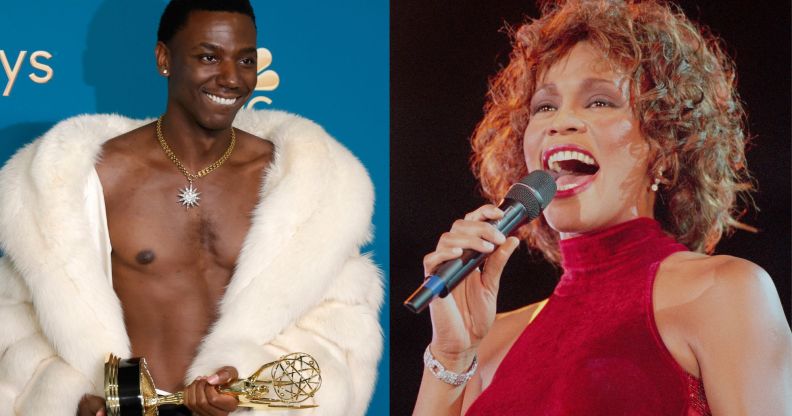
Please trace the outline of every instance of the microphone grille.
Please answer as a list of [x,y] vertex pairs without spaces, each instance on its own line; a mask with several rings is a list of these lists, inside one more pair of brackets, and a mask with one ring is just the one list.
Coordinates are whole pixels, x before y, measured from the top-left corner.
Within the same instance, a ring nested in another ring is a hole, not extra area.
[[505,198],[514,200],[525,206],[528,211],[528,215],[530,219],[536,218],[543,209],[545,209],[555,195],[557,190],[555,182],[551,175],[545,171],[541,170],[536,170],[524,177],[517,183],[512,186],[507,193]]

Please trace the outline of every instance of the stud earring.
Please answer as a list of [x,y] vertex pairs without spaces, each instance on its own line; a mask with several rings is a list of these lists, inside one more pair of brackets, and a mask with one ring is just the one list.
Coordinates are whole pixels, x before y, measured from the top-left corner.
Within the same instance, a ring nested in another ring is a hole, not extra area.
[[657,192],[659,188],[659,184],[660,184],[663,172],[663,169],[660,169],[654,179],[654,183],[650,186],[651,191],[653,192]]
[[167,76],[168,74],[169,73],[167,68],[162,68],[161,73],[162,71],[162,74]]

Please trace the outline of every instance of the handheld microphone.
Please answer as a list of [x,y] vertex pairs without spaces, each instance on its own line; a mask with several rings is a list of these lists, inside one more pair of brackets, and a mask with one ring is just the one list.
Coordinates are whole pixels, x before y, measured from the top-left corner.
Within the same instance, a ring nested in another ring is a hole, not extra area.
[[[512,185],[499,207],[505,214],[500,220],[487,221],[506,236],[523,223],[535,219],[550,202],[556,193],[556,185],[552,176],[547,171],[537,170],[522,178],[519,182]],[[460,257],[442,263],[404,303],[405,307],[416,314],[422,312],[434,298],[447,296],[470,272],[481,264],[488,255],[474,250],[466,249]]]

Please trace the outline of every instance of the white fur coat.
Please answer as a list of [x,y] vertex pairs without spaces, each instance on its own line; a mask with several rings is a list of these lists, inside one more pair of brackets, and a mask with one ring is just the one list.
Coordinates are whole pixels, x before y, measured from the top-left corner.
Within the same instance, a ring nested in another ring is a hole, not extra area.
[[[218,320],[204,340],[185,380],[211,373],[221,365],[234,365],[242,377],[250,374],[262,364],[292,351],[306,352],[314,356],[322,369],[323,384],[316,398],[318,409],[293,411],[294,415],[363,415],[374,386],[383,339],[377,315],[383,298],[381,273],[368,257],[359,253],[360,246],[369,240],[374,195],[368,174],[357,159],[316,124],[293,115],[270,111],[241,111],[234,126],[274,142],[276,155],[261,188],[261,198],[231,281],[220,304]],[[20,150],[0,172],[0,245],[6,255],[0,259],[0,415],[74,415],[79,399],[85,392],[103,396],[103,363],[107,352],[129,358],[130,348],[119,301],[113,289],[110,273],[110,249],[100,185],[94,167],[104,141],[148,122],[109,115],[75,117],[58,124],[41,138]]]

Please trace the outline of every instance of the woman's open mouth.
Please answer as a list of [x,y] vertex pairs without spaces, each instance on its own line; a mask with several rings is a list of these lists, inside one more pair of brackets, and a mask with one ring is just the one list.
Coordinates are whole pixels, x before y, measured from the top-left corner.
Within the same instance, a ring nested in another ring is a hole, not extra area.
[[542,163],[545,170],[549,170],[556,178],[557,192],[555,197],[560,198],[569,197],[577,194],[588,188],[595,178],[599,170],[599,166],[591,153],[579,146],[566,144],[554,146],[545,150],[542,155]]

